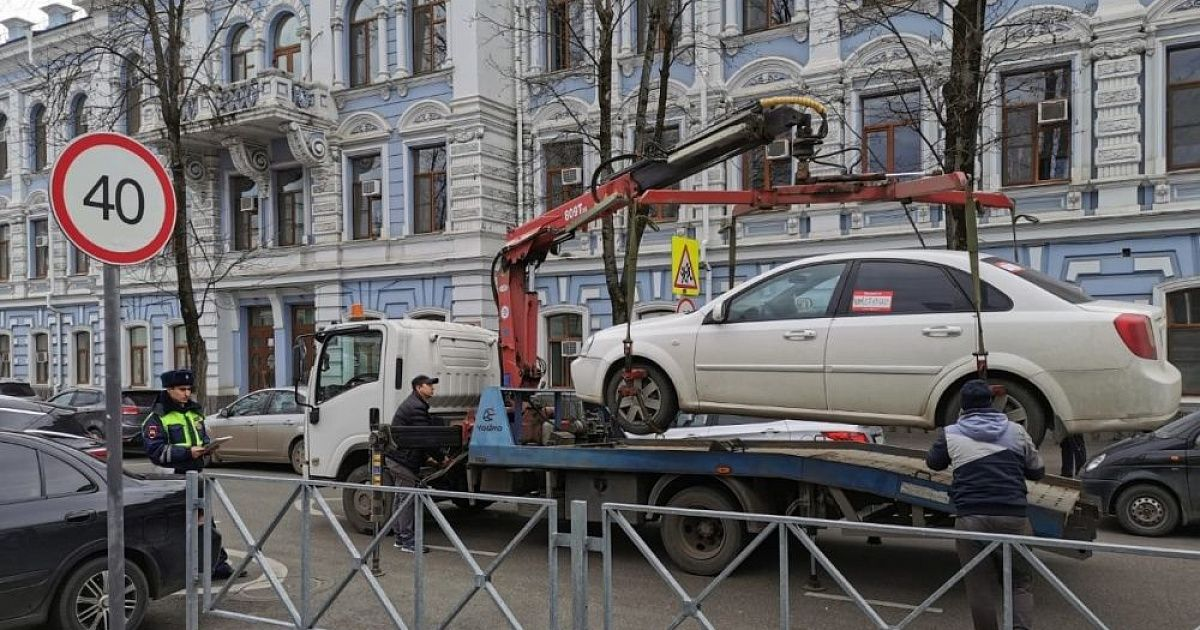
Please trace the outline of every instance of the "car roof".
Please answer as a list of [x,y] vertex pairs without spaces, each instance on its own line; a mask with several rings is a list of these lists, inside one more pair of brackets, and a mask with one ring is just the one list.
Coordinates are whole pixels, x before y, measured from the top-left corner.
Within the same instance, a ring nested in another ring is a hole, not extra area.
[[3,395],[0,395],[0,408],[14,409],[16,410],[46,412],[56,409],[64,409],[63,407],[41,401],[31,400],[26,398]]

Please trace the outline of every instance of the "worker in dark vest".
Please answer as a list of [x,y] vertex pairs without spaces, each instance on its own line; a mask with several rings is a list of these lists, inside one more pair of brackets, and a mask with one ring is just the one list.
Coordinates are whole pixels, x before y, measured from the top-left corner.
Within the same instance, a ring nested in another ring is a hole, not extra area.
[[[190,370],[173,370],[161,374],[162,389],[151,412],[141,426],[146,453],[149,459],[158,466],[171,469],[177,474],[202,470],[205,465],[205,459],[215,447],[205,430],[203,411],[199,404],[191,399],[195,376]],[[212,574],[212,579],[223,580],[232,576],[233,571],[221,542],[221,537],[214,526],[212,533],[212,547],[216,552]]]

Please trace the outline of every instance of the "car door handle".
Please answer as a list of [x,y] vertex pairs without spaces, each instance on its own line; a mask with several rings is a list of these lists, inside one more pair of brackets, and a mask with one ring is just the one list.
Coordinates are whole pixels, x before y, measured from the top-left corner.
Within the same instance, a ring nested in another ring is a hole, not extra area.
[[789,340],[810,340],[815,339],[817,335],[814,330],[791,330],[793,331],[788,331],[783,334],[783,338]]
[[64,522],[78,523],[87,522],[96,518],[96,510],[81,510],[66,513],[64,517]]
[[954,326],[942,325],[944,326],[933,326],[922,329],[922,335],[929,337],[956,337],[962,335],[962,327]]

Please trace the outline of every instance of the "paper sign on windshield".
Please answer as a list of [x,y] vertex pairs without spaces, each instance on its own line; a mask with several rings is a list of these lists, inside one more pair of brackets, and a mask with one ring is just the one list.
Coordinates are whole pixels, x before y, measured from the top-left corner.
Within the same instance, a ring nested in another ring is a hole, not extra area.
[[853,292],[852,298],[851,311],[858,313],[887,313],[892,311],[893,291],[863,291],[857,290]]

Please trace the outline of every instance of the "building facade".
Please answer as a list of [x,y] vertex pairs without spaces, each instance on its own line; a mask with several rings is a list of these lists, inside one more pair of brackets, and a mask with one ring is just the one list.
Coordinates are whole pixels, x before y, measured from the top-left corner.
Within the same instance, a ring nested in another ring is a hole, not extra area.
[[[507,229],[582,191],[598,163],[594,135],[599,110],[594,67],[586,62],[600,35],[585,0],[490,2],[475,0],[266,0],[197,3],[188,20],[189,60],[204,86],[185,107],[186,174],[211,394],[223,398],[292,381],[292,339],[343,315],[352,302],[383,316],[433,318],[495,326],[488,269]],[[980,235],[988,251],[1082,286],[1097,297],[1161,304],[1170,313],[1169,356],[1185,373],[1185,388],[1200,394],[1200,120],[1189,105],[1200,99],[1200,3],[1194,0],[996,1],[978,186],[1007,192],[1018,201],[1018,213],[988,213]],[[672,65],[664,145],[684,140],[752,99],[781,94],[812,95],[831,106],[830,129],[816,173],[869,170],[899,173],[930,170],[940,149],[934,85],[921,83],[948,62],[949,35],[937,19],[896,15],[885,29],[863,18],[872,0],[696,0],[678,3],[678,47]],[[69,7],[49,5],[46,30],[10,18],[0,60],[0,376],[28,380],[44,390],[100,382],[104,354],[99,308],[100,271],[65,240],[48,212],[48,166],[71,136],[108,127],[153,142],[162,122],[135,71],[115,58],[75,79],[76,88],[52,102],[31,67],[62,43],[118,27],[120,20],[100,1],[84,16]],[[908,217],[931,247],[943,243],[941,207],[839,206],[785,208],[737,221],[737,263],[730,275],[724,207],[655,208],[660,230],[646,232],[638,275],[638,318],[673,312],[668,239],[679,233],[702,241],[702,303],[730,286],[789,259],[832,251],[920,246]],[[541,340],[550,385],[570,384],[563,342],[581,339],[612,322],[599,257],[599,233],[583,232],[534,274],[543,305]],[[186,364],[187,351],[169,263],[165,260],[122,271],[123,384],[153,386],[157,372]],[[644,8],[629,0],[614,28],[614,153],[633,147],[635,98],[646,36]],[[685,188],[737,188],[789,182],[795,173],[784,148],[772,147],[713,168],[680,184]]]

